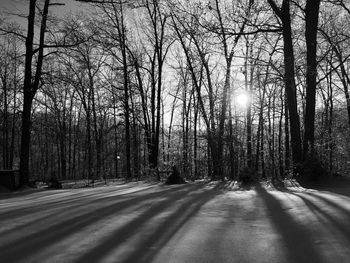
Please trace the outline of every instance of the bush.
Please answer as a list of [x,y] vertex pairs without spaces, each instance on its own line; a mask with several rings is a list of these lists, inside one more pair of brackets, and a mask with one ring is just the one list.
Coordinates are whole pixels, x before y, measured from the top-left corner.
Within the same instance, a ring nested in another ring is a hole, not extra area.
[[185,181],[180,175],[176,167],[177,166],[173,166],[172,171],[170,175],[167,179],[165,183],[166,184],[182,184],[186,183]]
[[296,165],[297,179],[300,182],[308,183],[306,182],[314,182],[319,181],[328,177],[329,173],[321,161],[317,156],[309,156],[303,163]]
[[62,185],[61,182],[59,182],[57,178],[53,177],[51,177],[48,181],[48,188],[53,189],[62,189]]
[[250,184],[254,182],[256,178],[255,173],[253,169],[249,167],[244,167],[241,171],[240,169],[238,180],[240,182],[243,184]]

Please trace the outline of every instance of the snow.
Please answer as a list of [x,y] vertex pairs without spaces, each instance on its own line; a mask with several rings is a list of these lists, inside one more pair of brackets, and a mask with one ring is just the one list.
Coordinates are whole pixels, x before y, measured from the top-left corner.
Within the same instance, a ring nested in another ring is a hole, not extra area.
[[80,189],[50,190],[0,194],[0,262],[192,262],[327,262],[350,262],[350,230],[348,226],[350,217],[350,189],[345,187],[328,189],[320,191],[295,187],[285,191],[278,191],[270,187],[258,185],[248,190],[241,190],[231,184],[195,182],[184,185],[169,186],[134,182],[120,185]]

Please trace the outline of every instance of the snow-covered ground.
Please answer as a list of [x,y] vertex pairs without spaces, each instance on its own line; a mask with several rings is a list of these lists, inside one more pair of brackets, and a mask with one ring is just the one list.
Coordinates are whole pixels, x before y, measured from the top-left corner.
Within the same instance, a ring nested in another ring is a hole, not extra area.
[[200,262],[309,262],[350,262],[350,188],[333,189],[322,191],[298,188],[283,192],[267,189],[259,185],[248,190],[239,190],[223,183],[209,183],[198,182],[184,185],[168,186],[158,184],[132,183],[93,188],[53,190],[0,194],[0,262],[128,262],[189,262],[193,263]]

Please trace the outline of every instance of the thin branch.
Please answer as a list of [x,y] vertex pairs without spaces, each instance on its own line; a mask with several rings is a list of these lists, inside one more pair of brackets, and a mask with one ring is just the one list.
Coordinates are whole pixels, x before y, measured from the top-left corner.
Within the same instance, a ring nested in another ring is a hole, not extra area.
[[27,37],[17,32],[11,30],[7,30],[2,28],[0,28],[0,32],[4,32],[0,34],[1,35],[6,35],[11,34],[19,37],[25,40],[26,38]]
[[267,0],[267,1],[273,10],[280,19],[282,16],[282,12],[280,8],[279,8],[275,2],[276,1],[271,0]]
[[50,3],[49,6],[65,6],[65,3]]
[[333,69],[329,71],[328,74],[327,73],[324,77],[320,78],[317,82],[317,85],[322,81],[325,79],[336,70],[340,67],[341,67],[342,63],[343,65],[345,61],[346,62],[349,57],[350,59],[350,54],[347,56],[341,61],[339,63],[337,66],[332,68]]

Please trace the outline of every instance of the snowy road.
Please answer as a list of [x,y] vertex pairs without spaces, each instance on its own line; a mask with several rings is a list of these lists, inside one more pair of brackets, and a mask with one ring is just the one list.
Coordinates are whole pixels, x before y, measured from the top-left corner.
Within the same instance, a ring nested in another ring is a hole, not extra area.
[[132,183],[123,185],[85,189],[44,191],[27,194],[0,194],[0,263],[15,262],[152,262],[192,262],[272,262],[280,263],[287,262],[350,262],[350,198],[346,193],[350,193],[346,188],[343,193],[300,189],[288,192],[268,191],[260,186],[244,191],[234,191],[228,185],[199,183],[176,186],[150,185],[139,183]]

